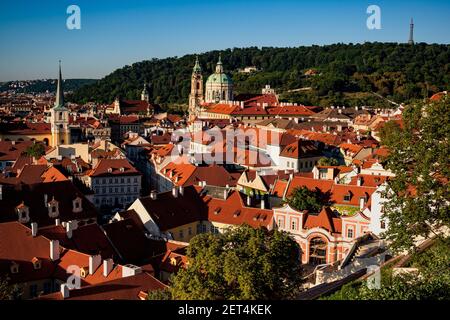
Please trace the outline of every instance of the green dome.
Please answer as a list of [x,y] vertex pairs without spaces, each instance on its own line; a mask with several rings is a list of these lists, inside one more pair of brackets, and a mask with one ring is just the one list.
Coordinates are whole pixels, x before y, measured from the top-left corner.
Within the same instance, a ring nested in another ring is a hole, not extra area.
[[232,82],[231,78],[226,74],[224,73],[217,74],[219,73],[215,73],[211,75],[208,78],[206,83],[215,83],[220,84],[222,83],[231,84]]

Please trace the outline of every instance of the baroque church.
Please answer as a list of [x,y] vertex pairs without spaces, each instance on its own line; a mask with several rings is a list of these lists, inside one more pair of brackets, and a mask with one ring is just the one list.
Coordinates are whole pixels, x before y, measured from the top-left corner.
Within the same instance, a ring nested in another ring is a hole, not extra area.
[[233,100],[233,83],[231,77],[224,72],[220,54],[219,59],[216,65],[215,72],[208,77],[205,86],[205,90],[203,90],[203,81],[202,70],[197,56],[191,78],[191,92],[189,96],[189,120],[192,121],[201,113],[201,105],[204,103],[218,103]]

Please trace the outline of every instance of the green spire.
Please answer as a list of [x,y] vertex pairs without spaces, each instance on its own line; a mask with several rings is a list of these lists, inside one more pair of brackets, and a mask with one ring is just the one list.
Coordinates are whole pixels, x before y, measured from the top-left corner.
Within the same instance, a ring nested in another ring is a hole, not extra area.
[[194,73],[198,73],[201,72],[201,68],[199,63],[198,56],[196,56],[196,59],[195,64],[193,70]]
[[63,108],[64,106],[64,96],[62,80],[61,64],[61,60],[59,60],[59,74],[57,86],[56,98],[54,107],[57,108]]

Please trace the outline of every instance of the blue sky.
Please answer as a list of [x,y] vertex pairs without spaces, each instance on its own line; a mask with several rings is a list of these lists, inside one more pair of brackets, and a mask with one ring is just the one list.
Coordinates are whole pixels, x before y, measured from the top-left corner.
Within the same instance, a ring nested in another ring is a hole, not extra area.
[[[58,59],[63,60],[63,74],[65,78],[100,78],[125,65],[155,57],[160,58],[234,47],[260,46],[290,46],[373,41],[388,42],[407,42],[410,16],[414,18],[416,42],[450,44],[450,0],[408,1],[379,1],[343,0],[339,1],[263,0],[182,1],[124,0],[42,0],[38,1],[2,0],[0,4],[0,81],[48,78],[56,77]],[[66,26],[67,15],[66,10],[70,4],[77,4],[81,10],[81,30],[68,30]],[[381,7],[381,30],[369,30],[366,26],[367,15],[366,10],[371,3]]]

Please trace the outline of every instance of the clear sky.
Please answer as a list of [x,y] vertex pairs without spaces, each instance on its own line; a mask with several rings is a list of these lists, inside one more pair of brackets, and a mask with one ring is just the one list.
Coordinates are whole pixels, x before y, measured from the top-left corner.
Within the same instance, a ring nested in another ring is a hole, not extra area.
[[[450,44],[450,0],[409,1],[349,0],[324,1],[280,0],[276,1],[258,0],[193,0],[185,1],[159,0],[35,0],[0,0],[0,81],[51,78],[56,78],[58,59],[63,60],[63,78],[100,78],[125,65],[155,57],[160,58],[234,47],[263,46],[291,47],[305,45],[374,41],[387,42],[404,42],[408,40],[410,18],[414,17],[416,42],[439,43]],[[366,27],[367,7],[374,4],[381,8],[381,30],[370,30]],[[81,30],[67,30],[67,7],[73,3],[81,8]]]

